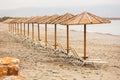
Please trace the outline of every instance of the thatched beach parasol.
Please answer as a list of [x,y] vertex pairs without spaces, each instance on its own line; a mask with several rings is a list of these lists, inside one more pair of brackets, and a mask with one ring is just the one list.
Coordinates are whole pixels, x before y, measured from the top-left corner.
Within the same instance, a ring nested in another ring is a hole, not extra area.
[[12,25],[9,23],[14,19],[8,19],[3,22],[6,23],[7,23],[9,28],[9,32],[11,32],[12,28]]
[[40,41],[40,30],[39,23],[36,22],[42,17],[38,16],[37,16],[35,17],[28,21],[30,22],[28,23],[32,23],[32,39],[34,42],[34,23],[37,23],[38,25],[38,41]]
[[55,24],[54,35],[54,47],[56,50],[57,46],[57,24],[59,24],[64,21],[69,19],[75,15],[73,15],[69,13],[65,13],[67,14],[62,15],[57,18],[56,18],[50,22],[47,23],[51,24]]
[[48,23],[55,19],[59,17],[59,15],[51,15],[53,16],[49,16],[42,18],[44,19],[39,20],[38,23],[43,24],[45,24],[45,46],[47,46],[47,41],[48,43],[47,36],[47,24],[50,24]]
[[66,25],[67,25],[67,53],[69,53],[69,25],[82,25],[83,23],[84,27],[84,57],[82,58],[86,59],[87,58],[86,55],[86,24],[99,24],[106,23],[110,23],[110,21],[103,18],[97,16],[93,14],[86,12],[82,12],[84,13],[79,14],[72,18],[68,20],[61,22],[61,24]]
[[[27,18],[27,19],[23,21],[24,25],[24,38],[25,36],[29,37],[29,32],[30,34],[29,29],[29,21],[35,17],[29,17],[31,18]],[[28,26],[27,35],[25,35],[25,24],[28,24],[27,28]]]

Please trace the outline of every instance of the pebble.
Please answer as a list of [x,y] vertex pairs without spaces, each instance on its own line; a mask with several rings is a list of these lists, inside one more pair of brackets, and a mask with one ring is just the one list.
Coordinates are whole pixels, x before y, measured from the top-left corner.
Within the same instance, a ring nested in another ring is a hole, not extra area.
[[76,68],[74,71],[78,71]]
[[75,78],[73,78],[73,80],[78,80]]

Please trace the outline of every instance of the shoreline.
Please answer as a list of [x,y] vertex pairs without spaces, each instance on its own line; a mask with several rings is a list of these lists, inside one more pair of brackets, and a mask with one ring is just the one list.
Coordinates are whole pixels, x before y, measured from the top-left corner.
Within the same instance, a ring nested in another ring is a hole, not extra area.
[[[110,33],[106,33],[98,32],[87,31],[87,33],[95,33],[105,35],[117,36],[120,37],[119,33],[118,35]],[[74,32],[78,32],[80,31],[73,30],[69,30]],[[79,32],[83,32],[85,31],[81,31]],[[62,30],[64,30],[63,28]]]
[[[88,33],[95,33],[105,35],[117,36],[120,37],[120,34],[116,34],[108,33],[97,32],[89,31],[85,31]],[[73,30],[69,30],[75,32],[85,32],[81,30],[82,31]],[[58,30],[64,30],[66,29],[62,29],[58,28]],[[53,28],[47,28],[50,29],[55,29]]]

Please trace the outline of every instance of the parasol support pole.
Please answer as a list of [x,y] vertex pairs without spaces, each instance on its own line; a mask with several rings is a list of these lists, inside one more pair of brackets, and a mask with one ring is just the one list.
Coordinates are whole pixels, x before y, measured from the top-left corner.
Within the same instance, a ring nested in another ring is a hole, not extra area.
[[9,33],[11,30],[11,26],[9,22]]
[[86,61],[86,58],[89,58],[87,57],[86,56],[86,24],[84,24],[84,57],[83,57]]
[[11,22],[11,33],[13,33],[13,24]]
[[22,37],[22,23],[20,23],[20,25],[21,35]]
[[27,35],[29,38],[29,22],[28,25]]
[[12,34],[12,24],[10,22],[10,31]]
[[8,27],[10,33],[10,24],[8,24]]
[[14,33],[14,26],[12,22],[12,33]]
[[13,30],[12,27],[13,27],[11,22],[11,34]]
[[14,32],[16,35],[16,23],[14,23]]
[[24,38],[25,36],[25,22],[24,24]]
[[45,24],[45,46],[47,46],[47,24]]
[[14,33],[14,22],[13,24],[13,35]]
[[11,34],[13,31],[13,26],[11,22]]
[[10,22],[10,26],[11,30],[10,30],[12,34],[12,24]]
[[34,23],[32,23],[32,41],[34,41]]
[[57,49],[57,24],[55,24],[55,28],[54,39],[55,40],[54,43],[54,48]]
[[18,29],[18,36],[19,34],[19,23],[17,23],[18,27],[17,25]]
[[38,41],[40,41],[40,27],[38,22]]
[[70,50],[69,45],[69,25],[67,25],[67,52],[68,54]]

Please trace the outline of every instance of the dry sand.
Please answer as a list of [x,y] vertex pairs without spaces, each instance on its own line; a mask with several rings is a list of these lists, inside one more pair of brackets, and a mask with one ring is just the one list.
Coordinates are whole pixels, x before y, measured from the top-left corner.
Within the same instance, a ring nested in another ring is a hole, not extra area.
[[[8,29],[6,24],[0,23],[0,57],[14,57],[20,59],[21,62],[20,75],[25,77],[26,79],[27,80],[120,80],[120,36],[115,36],[107,34],[95,33],[87,33],[87,55],[91,58],[99,58],[104,60],[108,62],[109,63],[103,64],[95,64],[98,66],[97,69],[93,66],[91,65],[87,65],[83,67],[81,67],[81,63],[80,61],[76,61],[73,59],[65,59],[60,57],[53,54],[49,54],[49,52],[40,50],[37,50],[32,47],[27,46],[27,45],[19,40],[15,37],[11,35],[11,34],[7,32]],[[71,46],[77,49],[78,52],[82,55],[83,55],[83,32],[71,31],[70,32],[70,36]],[[65,30],[58,30],[58,39],[64,46],[66,42]],[[53,29],[49,29],[49,35],[48,39],[51,40],[53,39]],[[42,40],[44,40],[44,36],[43,35],[44,31],[43,30],[45,29],[41,29],[41,31],[42,37],[41,35]]]

